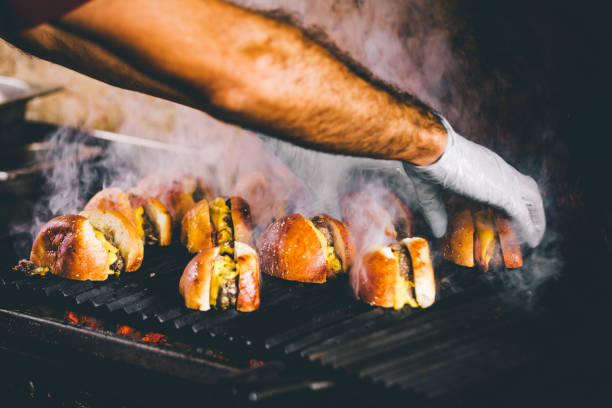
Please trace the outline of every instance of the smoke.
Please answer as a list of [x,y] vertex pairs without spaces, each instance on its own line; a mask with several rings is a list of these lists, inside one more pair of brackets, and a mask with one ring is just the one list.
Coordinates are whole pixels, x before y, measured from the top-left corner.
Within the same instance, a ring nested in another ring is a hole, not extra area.
[[[61,130],[49,139],[49,149],[42,153],[44,161],[61,161],[46,174],[50,199],[37,206],[33,234],[53,215],[78,212],[96,189],[112,186],[128,189],[148,174],[178,171],[198,176],[218,195],[241,194],[250,203],[260,230],[284,209],[309,216],[321,211],[340,218],[340,194],[354,190],[362,190],[371,195],[379,195],[381,186],[392,187],[408,206],[415,210],[413,188],[398,162],[349,157],[316,152],[263,136],[261,140],[252,133],[218,121],[198,111],[175,104],[168,104],[174,115],[159,114],[158,105],[149,98],[132,92],[118,90],[122,101],[122,112],[112,115],[120,120],[119,132],[128,135],[167,141],[168,148],[146,148],[123,143],[114,143],[96,160],[84,164],[64,159],[80,155],[87,145],[86,137],[68,130]],[[474,81],[477,73],[466,49],[456,50],[453,41],[462,28],[453,17],[452,4],[445,2],[378,0],[234,0],[238,5],[265,10],[280,9],[292,15],[304,27],[322,30],[342,50],[381,79],[416,96],[449,119],[455,129],[471,139],[491,146],[496,143],[487,137],[490,126],[482,112],[484,102],[490,98],[493,87],[486,81]],[[533,290],[558,270],[557,254],[538,249],[530,255],[525,269],[500,276],[511,294]],[[97,99],[85,105],[89,118],[78,123],[85,126],[102,122],[100,112],[112,108]],[[511,135],[500,133],[500,153],[515,151]],[[374,244],[386,240],[371,228],[367,234]],[[378,173],[378,177],[365,182],[355,174]],[[555,234],[549,233],[546,240],[556,240]],[[536,165],[523,166],[535,169]]]

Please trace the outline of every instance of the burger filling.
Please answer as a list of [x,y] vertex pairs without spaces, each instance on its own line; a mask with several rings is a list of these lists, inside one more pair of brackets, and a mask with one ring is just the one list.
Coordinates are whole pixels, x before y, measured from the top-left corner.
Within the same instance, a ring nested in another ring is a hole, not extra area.
[[45,276],[49,271],[49,267],[44,266],[36,266],[33,262],[24,259],[19,261],[17,265],[13,267],[13,271],[22,273],[28,276],[32,276],[36,275]]
[[215,229],[216,243],[220,250],[219,254],[221,258],[215,261],[211,280],[210,293],[210,304],[219,309],[224,310],[236,305],[237,294],[238,290],[236,280],[238,273],[236,264],[234,260],[234,247],[233,224],[229,199],[225,201],[220,197],[209,203],[211,220]]
[[478,263],[482,265],[484,270],[486,271],[495,252],[496,245],[495,230],[493,223],[492,213],[490,209],[485,210],[481,210],[474,213],[474,217],[476,234],[476,240],[479,244],[475,246],[475,257]]
[[134,212],[135,217],[138,231],[140,237],[144,240],[147,245],[155,245],[159,243],[159,235],[155,228],[153,223],[147,214],[144,210],[143,206],[139,206]]
[[114,246],[105,236],[101,231],[94,229],[95,236],[102,244],[107,254],[107,263],[109,271],[108,274],[115,274],[119,275],[123,269],[125,264],[123,259],[117,247]]
[[334,245],[333,236],[325,220],[321,217],[313,217],[312,221],[310,220],[306,220],[313,229],[317,236],[323,248],[328,265],[334,274],[342,272],[342,263],[335,251]]
[[395,290],[394,308],[398,310],[402,308],[407,303],[413,308],[418,307],[418,303],[415,301],[414,286],[414,278],[412,275],[412,268],[410,258],[406,248],[400,244],[392,244],[390,247],[398,263],[398,267],[396,279]]

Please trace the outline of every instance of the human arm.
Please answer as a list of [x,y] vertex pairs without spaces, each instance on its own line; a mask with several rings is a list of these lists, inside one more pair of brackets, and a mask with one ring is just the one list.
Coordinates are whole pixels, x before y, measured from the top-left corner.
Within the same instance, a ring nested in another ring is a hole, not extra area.
[[[401,160],[423,165],[434,162],[444,149],[446,138],[444,128],[428,108],[409,96],[394,94],[337,59],[332,53],[312,40],[302,31],[284,22],[216,0],[92,0],[53,23],[37,27],[9,40],[33,54],[67,66],[113,84],[185,103],[208,112],[221,119],[259,130],[294,143],[329,152]],[[123,70],[107,69],[109,55]]]

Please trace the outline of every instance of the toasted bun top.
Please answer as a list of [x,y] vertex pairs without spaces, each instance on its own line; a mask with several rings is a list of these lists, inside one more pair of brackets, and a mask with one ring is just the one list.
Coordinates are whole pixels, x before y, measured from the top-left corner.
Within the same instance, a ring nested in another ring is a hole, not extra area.
[[107,188],[100,191],[93,196],[86,205],[84,209],[87,210],[93,209],[112,210],[120,213],[136,226],[136,221],[134,213],[134,209],[131,203],[128,195],[119,188],[111,187],[112,188]]
[[112,244],[118,248],[125,262],[125,271],[128,272],[134,271],[140,268],[144,254],[144,244],[138,233],[137,228],[120,213],[116,211],[103,209],[91,209],[83,211],[80,215],[88,218],[93,227],[102,232],[109,240]]
[[215,244],[213,240],[213,236],[214,228],[210,216],[210,208],[207,200],[203,199],[191,207],[183,216],[181,224],[181,241],[186,247],[189,252],[194,253],[205,249],[212,248]]
[[257,249],[260,259],[260,265],[264,273],[288,280],[304,282],[322,283],[326,281],[327,275],[332,272],[327,263],[324,250],[317,235],[313,230],[313,226],[300,214],[293,214],[283,216],[269,226],[262,234],[257,243]]
[[172,226],[170,213],[160,200],[154,197],[149,197],[144,207],[146,215],[153,224],[159,236],[159,246],[166,246],[170,245],[172,238]]
[[96,238],[93,227],[84,216],[72,215],[63,215],[52,219],[43,226],[34,242],[30,256],[30,260],[37,266],[48,267],[51,273],[70,279],[99,281],[107,279],[108,273],[107,253],[101,242]]
[[230,202],[231,214],[233,225],[234,240],[251,245],[252,245],[253,226],[251,218],[251,214],[249,205],[243,198],[234,196],[229,199]]
[[471,267],[475,266],[474,259],[474,221],[470,209],[463,209],[453,214],[449,219],[449,224],[446,234],[441,240],[441,252],[443,258],[462,266]]
[[436,296],[436,286],[432,262],[428,243],[425,239],[418,237],[404,239],[401,243],[408,249],[412,263],[412,267],[414,279],[414,288],[416,300],[421,308],[425,308],[430,306],[434,303]]
[[365,253],[360,260],[358,260],[350,274],[352,284],[359,299],[370,304],[388,308],[394,307],[395,301],[395,291],[396,283],[399,272],[399,264],[391,249],[387,246],[383,246]]
[[257,255],[254,249],[247,245],[241,242],[235,242],[235,259],[239,275],[238,286],[238,293],[236,307],[238,311],[245,312],[250,312],[259,308],[260,302],[260,282],[259,265]]
[[145,205],[146,202],[151,196],[141,189],[136,187],[133,187],[126,191],[131,207],[134,209]]
[[518,238],[515,233],[511,225],[511,222],[506,218],[496,213],[495,216],[495,223],[497,230],[503,258],[506,268],[520,268],[523,264],[522,252],[521,250]]
[[210,287],[214,261],[220,257],[219,252],[219,247],[214,247],[202,251],[193,258],[186,267],[179,282],[179,291],[185,300],[185,304],[187,308],[205,311],[210,310]]
[[173,227],[180,228],[183,215],[194,205],[193,195],[198,186],[196,178],[183,171],[178,170],[174,171],[160,172],[149,175],[139,181],[137,187],[160,200],[171,215]]

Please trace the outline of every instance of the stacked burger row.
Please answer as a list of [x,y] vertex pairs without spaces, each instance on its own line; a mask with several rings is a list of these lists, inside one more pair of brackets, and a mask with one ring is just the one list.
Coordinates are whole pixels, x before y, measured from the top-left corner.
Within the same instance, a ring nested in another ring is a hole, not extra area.
[[[185,174],[171,176],[155,175],[144,178],[136,186],[125,191],[118,188],[107,188],[94,195],[79,214],[60,215],[45,224],[34,241],[29,261],[21,261],[16,268],[26,273],[44,275],[49,272],[68,279],[102,281],[110,276],[138,270],[143,262],[145,245],[164,246],[180,241],[188,252],[196,255],[186,267],[179,281],[179,290],[188,308],[202,310],[234,308],[242,313],[257,310],[260,304],[260,272],[286,280],[320,284],[347,272],[356,297],[372,305],[399,309],[405,306],[427,308],[435,302],[436,284],[428,241],[414,236],[419,222],[405,204],[390,190],[384,188],[375,194],[358,191],[345,194],[340,201],[343,222],[323,213],[308,218],[300,214],[283,214],[276,202],[273,207],[269,200],[260,200],[267,208],[256,205],[257,221],[263,230],[256,241],[249,203],[240,196],[214,198],[214,190],[201,180]],[[520,247],[507,219],[489,209],[457,211],[449,223],[449,231],[441,243],[443,257],[460,265],[474,266],[474,259],[485,271],[491,266],[518,267],[522,265]],[[250,177],[257,186],[243,186],[244,191],[258,190],[258,194],[265,194],[265,181],[260,177]],[[274,209],[273,219],[261,215],[269,212]]]

